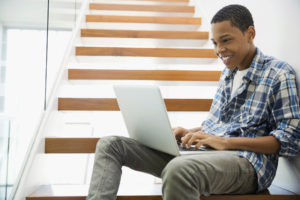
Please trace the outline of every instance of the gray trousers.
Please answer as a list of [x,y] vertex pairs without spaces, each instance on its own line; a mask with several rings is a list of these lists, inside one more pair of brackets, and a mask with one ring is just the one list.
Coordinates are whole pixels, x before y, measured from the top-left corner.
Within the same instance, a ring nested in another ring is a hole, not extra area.
[[96,148],[94,166],[87,200],[116,200],[121,177],[121,170],[122,166],[126,166],[132,169],[148,173],[163,179],[163,186],[162,190],[164,200],[200,200],[200,195],[207,194],[242,194],[255,192],[257,187],[257,179],[256,174],[251,164],[244,158],[233,155],[223,154],[219,152],[215,154],[201,154],[175,157],[152,149],[140,144],[133,139],[117,136],[103,137],[98,143]]

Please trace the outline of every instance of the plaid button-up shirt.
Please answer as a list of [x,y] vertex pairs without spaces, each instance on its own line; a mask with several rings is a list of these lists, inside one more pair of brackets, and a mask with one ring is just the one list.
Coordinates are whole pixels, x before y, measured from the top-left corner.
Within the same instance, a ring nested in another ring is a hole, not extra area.
[[277,60],[275,58],[263,55],[261,51],[257,48],[256,54],[251,64],[247,73],[243,78],[243,83],[231,97],[231,90],[234,76],[236,72],[237,68],[232,70],[225,68],[222,73],[217,92],[212,104],[208,118],[202,123],[202,131],[218,136],[225,137],[247,137],[252,138],[266,136],[273,136],[279,140],[281,144],[279,155],[271,154],[262,154],[246,151],[239,151],[239,156],[244,157],[252,164],[257,173],[258,181],[258,192],[270,186],[275,176],[278,163],[278,156],[295,156],[300,150],[300,118],[299,101],[297,91],[295,72],[287,63]]

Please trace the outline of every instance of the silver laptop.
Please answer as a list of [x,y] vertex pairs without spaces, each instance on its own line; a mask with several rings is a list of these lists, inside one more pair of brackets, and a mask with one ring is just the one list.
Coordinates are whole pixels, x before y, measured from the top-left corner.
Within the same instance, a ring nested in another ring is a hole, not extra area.
[[[168,116],[165,104],[158,87],[156,86],[121,85],[114,85],[114,89],[117,99],[118,104],[123,116],[130,137],[147,146],[154,149],[176,156],[187,154],[209,153],[216,152],[215,150],[207,150],[204,148],[189,150],[180,149],[172,130]],[[233,151],[225,151],[229,153],[233,153]]]

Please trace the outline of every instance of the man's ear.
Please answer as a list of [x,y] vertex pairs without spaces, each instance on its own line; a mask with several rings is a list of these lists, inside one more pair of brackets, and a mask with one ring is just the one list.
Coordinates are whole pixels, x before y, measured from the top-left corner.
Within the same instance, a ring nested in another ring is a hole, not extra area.
[[256,32],[254,26],[249,26],[247,30],[248,34],[248,40],[249,42],[253,42],[254,38],[255,38]]

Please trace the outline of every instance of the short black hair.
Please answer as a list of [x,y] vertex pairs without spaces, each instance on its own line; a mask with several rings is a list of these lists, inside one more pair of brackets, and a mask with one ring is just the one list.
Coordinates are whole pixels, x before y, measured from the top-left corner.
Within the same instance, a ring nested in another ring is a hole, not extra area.
[[252,16],[249,10],[245,7],[241,5],[236,4],[232,4],[224,7],[215,14],[211,21],[211,24],[219,22],[227,21],[227,20],[231,22],[231,25],[236,27],[240,29],[243,33],[244,32],[250,27],[248,26],[254,26],[254,24]]

